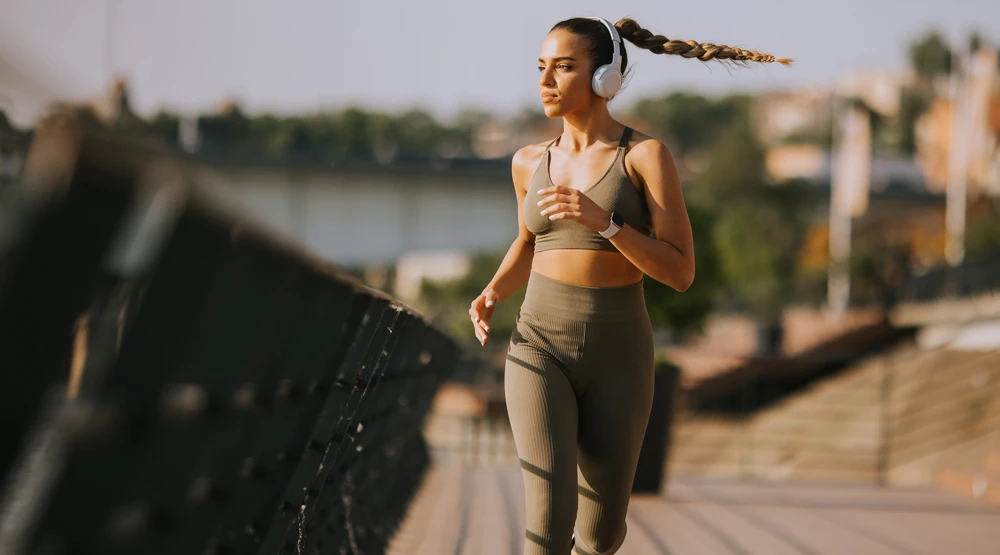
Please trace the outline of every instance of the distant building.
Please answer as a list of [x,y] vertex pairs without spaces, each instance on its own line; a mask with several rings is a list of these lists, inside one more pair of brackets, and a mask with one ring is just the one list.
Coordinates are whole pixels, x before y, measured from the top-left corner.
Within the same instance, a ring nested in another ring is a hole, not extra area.
[[563,129],[562,120],[547,119],[518,124],[514,122],[490,120],[485,122],[474,131],[472,141],[473,154],[478,158],[491,159],[510,158],[519,149],[528,145],[549,141],[559,135]]
[[[959,124],[958,146],[965,150],[968,195],[973,196],[984,194],[1000,195],[1000,84],[998,72],[997,51],[982,48],[972,59],[970,78],[964,82],[959,94],[967,107],[968,112],[962,114],[966,119]],[[917,159],[927,177],[929,189],[943,193],[950,177],[951,149],[956,139],[955,108],[951,98],[941,97],[934,101],[927,111],[916,123]]]
[[830,162],[830,151],[814,144],[792,144],[772,147],[766,153],[765,166],[769,175],[777,182],[782,183],[795,179],[814,180],[818,179],[821,174],[828,170]]
[[117,122],[124,118],[134,115],[130,101],[130,96],[127,83],[123,78],[116,78],[112,83],[110,88],[106,94],[98,98],[92,103],[96,112],[106,124],[112,124]]
[[459,250],[437,250],[435,251],[413,251],[402,254],[396,262],[396,271],[393,292],[396,297],[403,301],[412,305],[420,299],[422,281],[426,280],[439,283],[462,278],[471,270],[471,256],[467,251]]
[[829,137],[834,97],[858,99],[885,119],[899,116],[902,90],[914,82],[914,76],[908,72],[893,73],[882,70],[857,71],[844,78],[831,88],[807,88],[799,90],[779,92],[766,92],[759,95],[755,103],[754,114],[754,123],[758,138],[768,145],[792,142],[804,142]]
[[506,122],[491,120],[482,124],[474,131],[472,139],[472,149],[475,156],[487,159],[509,157],[517,147],[515,141],[515,134],[513,126]]
[[759,96],[754,104],[753,121],[757,136],[766,146],[788,142],[813,142],[830,132],[831,94],[827,91],[816,89],[808,89],[801,91],[764,93]]
[[[768,150],[765,163],[769,174],[778,183],[800,180],[820,186],[827,187],[831,179],[832,157],[830,150],[816,145],[795,144],[773,147]],[[876,156],[872,161],[871,190],[875,192],[898,191],[907,191],[919,194],[937,192],[928,188],[927,181],[921,167],[911,158],[904,156]]]
[[916,82],[916,76],[912,71],[893,72],[882,69],[855,71],[840,81],[836,87],[836,93],[841,97],[859,99],[881,116],[888,118],[895,118],[900,114],[902,91]]

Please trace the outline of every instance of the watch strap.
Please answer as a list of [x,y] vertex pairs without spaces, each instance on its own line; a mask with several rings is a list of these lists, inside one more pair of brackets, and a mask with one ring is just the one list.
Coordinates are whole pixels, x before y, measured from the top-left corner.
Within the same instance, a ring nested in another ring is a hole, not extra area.
[[618,222],[623,222],[621,216],[612,211],[612,215],[609,221],[609,226],[604,230],[598,233],[605,238],[609,238],[616,234],[621,228]]

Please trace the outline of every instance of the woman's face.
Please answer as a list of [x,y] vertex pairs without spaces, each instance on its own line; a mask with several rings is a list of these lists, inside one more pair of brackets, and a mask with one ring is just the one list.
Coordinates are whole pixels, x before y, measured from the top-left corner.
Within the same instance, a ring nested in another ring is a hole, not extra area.
[[549,118],[559,118],[576,111],[589,109],[591,103],[599,97],[592,92],[591,83],[592,68],[586,52],[586,39],[561,29],[557,29],[548,34],[542,44],[538,63],[540,95],[544,112]]

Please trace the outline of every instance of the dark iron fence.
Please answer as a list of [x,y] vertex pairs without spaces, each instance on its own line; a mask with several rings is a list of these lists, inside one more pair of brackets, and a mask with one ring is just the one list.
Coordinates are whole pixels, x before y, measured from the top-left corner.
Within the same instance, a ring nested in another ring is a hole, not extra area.
[[412,310],[236,215],[225,213],[186,182],[183,164],[162,153],[105,137],[80,137],[72,126],[53,121],[38,128],[21,183],[4,191],[0,232],[0,472],[5,481],[0,512],[0,552],[33,554],[376,553],[384,550],[430,460],[420,430],[435,390],[451,371],[457,355],[457,345]]

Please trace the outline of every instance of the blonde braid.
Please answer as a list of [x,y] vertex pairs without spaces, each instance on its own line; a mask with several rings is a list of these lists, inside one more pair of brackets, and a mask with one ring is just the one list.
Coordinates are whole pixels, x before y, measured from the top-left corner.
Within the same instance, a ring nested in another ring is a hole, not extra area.
[[691,40],[685,41],[669,39],[661,35],[653,35],[650,31],[643,28],[635,21],[629,18],[624,18],[614,24],[622,38],[627,40],[639,47],[658,54],[671,54],[708,61],[713,59],[743,62],[747,61],[767,63],[776,62],[785,66],[790,66],[793,60],[788,58],[777,59],[772,55],[725,45],[717,45],[710,43],[701,43]]

